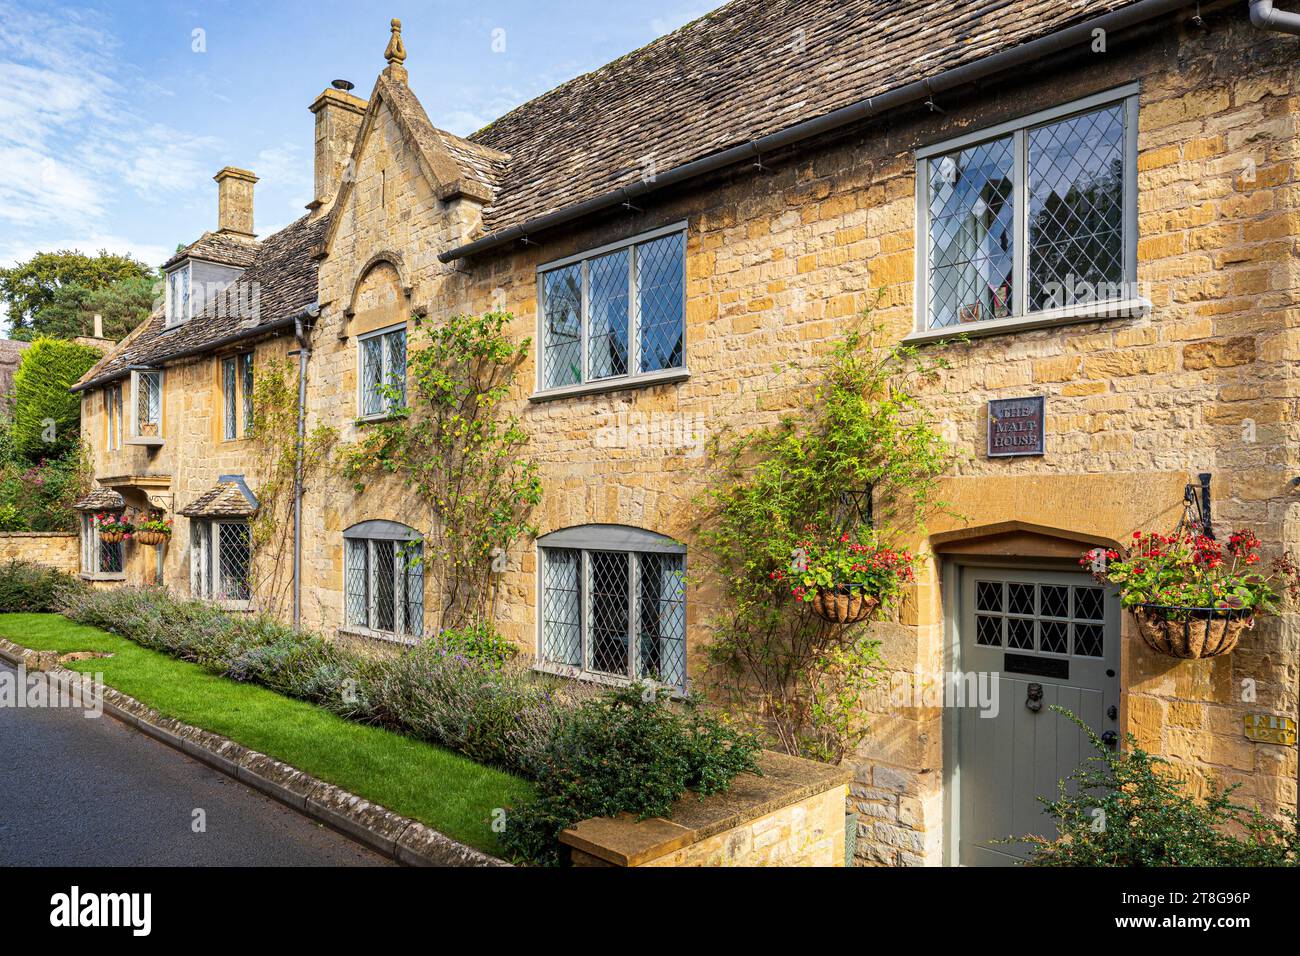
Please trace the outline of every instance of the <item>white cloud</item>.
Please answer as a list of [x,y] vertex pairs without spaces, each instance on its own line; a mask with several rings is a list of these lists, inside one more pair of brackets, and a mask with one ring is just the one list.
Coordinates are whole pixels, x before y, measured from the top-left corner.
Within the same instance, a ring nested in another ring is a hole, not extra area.
[[115,38],[94,13],[65,8],[54,11],[28,9],[0,0],[0,86],[6,93],[0,100],[0,166],[6,173],[0,188],[0,222],[28,228],[104,230],[114,201],[161,203],[203,187],[203,158],[219,144],[216,139],[145,120],[132,109],[130,92],[118,78]]

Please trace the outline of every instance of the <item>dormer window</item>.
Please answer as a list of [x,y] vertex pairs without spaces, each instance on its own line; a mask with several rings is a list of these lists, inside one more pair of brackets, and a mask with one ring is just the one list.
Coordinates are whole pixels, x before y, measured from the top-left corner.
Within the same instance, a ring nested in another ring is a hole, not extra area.
[[188,261],[167,273],[167,297],[165,307],[167,327],[171,327],[192,318],[191,279],[191,266]]

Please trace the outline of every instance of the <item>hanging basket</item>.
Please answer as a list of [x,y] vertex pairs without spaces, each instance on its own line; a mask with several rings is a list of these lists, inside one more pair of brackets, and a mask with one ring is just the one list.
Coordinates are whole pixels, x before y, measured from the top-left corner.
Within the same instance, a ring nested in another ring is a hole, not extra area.
[[1141,635],[1148,646],[1159,653],[1179,659],[1197,659],[1217,657],[1231,653],[1236,647],[1242,635],[1254,626],[1254,616],[1251,610],[1221,610],[1213,608],[1141,604],[1132,608]]
[[116,544],[122,542],[126,535],[122,532],[100,532],[99,537],[100,541],[107,544]]
[[818,616],[830,622],[842,624],[856,623],[868,619],[879,605],[878,598],[853,592],[846,588],[818,589],[811,603],[812,609]]
[[163,532],[153,531],[138,531],[135,535],[135,540],[142,545],[150,545],[155,546],[163,544],[169,539],[169,535]]

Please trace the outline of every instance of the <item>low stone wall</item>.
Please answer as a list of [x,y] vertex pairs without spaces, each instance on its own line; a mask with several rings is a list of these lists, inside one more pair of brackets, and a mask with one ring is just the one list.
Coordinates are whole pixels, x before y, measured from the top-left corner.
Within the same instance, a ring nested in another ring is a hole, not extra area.
[[735,779],[729,792],[704,798],[689,794],[675,804],[670,818],[652,818],[640,821],[631,816],[588,819],[561,833],[561,842],[569,846],[574,866],[845,866],[845,814],[850,770],[765,751],[759,760],[762,776],[745,774]]
[[79,567],[79,537],[76,533],[58,532],[0,532],[0,565],[13,560],[26,561],[75,574]]

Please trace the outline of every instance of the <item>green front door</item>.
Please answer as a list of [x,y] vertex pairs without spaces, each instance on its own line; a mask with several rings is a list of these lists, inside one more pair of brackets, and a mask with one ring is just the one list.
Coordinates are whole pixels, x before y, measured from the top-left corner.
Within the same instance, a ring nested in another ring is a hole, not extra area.
[[1027,855],[1024,847],[994,843],[1002,838],[1034,833],[1051,839],[1057,832],[1037,797],[1056,797],[1058,781],[1071,773],[1090,752],[1087,739],[1075,726],[1049,708],[1056,704],[1080,716],[1096,733],[1118,732],[1119,606],[1116,596],[1085,574],[1063,571],[970,566],[961,568],[958,616],[961,672],[988,674],[997,688],[996,707],[962,706],[958,719],[959,805],[959,862],[964,865],[1008,865]]

